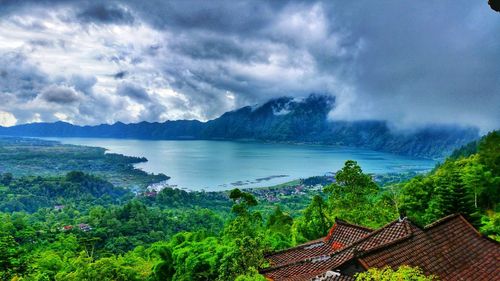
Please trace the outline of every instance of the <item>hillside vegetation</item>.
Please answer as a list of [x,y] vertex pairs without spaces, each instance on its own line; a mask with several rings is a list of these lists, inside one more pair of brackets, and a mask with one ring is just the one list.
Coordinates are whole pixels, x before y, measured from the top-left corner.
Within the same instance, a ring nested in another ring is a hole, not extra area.
[[[448,214],[461,212],[485,235],[500,241],[499,189],[500,183],[500,132],[492,132],[474,144],[465,146],[428,174],[417,176],[407,181],[380,186],[354,161],[347,161],[342,169],[336,173],[334,182],[315,195],[298,216],[292,216],[283,210],[288,206],[276,204],[270,215],[259,212],[261,205],[270,203],[260,202],[250,193],[236,189],[226,193],[192,193],[166,188],[154,197],[145,195],[135,196],[94,176],[78,172],[56,177],[16,178],[6,173],[1,177],[0,196],[9,203],[2,206],[0,216],[0,279],[7,280],[265,280],[256,271],[268,266],[263,256],[264,252],[285,248],[326,235],[335,217],[371,227],[378,227],[403,215],[422,225]],[[421,274],[418,270],[402,268],[399,274]],[[37,204],[29,198],[36,198],[42,203]],[[388,272],[370,272],[383,275]]]

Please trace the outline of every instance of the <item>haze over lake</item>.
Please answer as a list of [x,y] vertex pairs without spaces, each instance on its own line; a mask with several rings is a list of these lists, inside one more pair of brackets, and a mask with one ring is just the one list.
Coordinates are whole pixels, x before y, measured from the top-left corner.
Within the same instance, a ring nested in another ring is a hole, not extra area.
[[149,161],[135,166],[151,173],[164,173],[172,178],[167,183],[192,190],[199,190],[203,189],[208,191],[230,189],[235,187],[244,188],[250,187],[269,186],[300,178],[321,175],[336,171],[341,168],[347,159],[357,160],[365,172],[374,173],[381,173],[430,170],[437,163],[432,160],[415,158],[355,148],[341,148],[324,146],[282,144],[250,142],[218,141],[160,141],[93,138],[46,138],[68,144],[104,147],[110,152],[139,157],[146,157]]

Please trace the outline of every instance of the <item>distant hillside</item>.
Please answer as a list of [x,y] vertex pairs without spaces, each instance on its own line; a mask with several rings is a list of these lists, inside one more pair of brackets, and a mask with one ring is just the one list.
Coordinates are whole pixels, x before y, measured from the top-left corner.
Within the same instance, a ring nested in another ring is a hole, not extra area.
[[50,123],[37,123],[21,125],[10,127],[0,127],[0,135],[44,137],[102,137],[171,140],[204,139],[209,140],[223,139],[232,140],[252,140],[282,142],[324,144],[366,148],[376,150],[421,157],[438,158],[448,155],[454,149],[478,138],[478,129],[452,126],[434,126],[417,130],[412,133],[396,133],[390,130],[385,121],[329,121],[327,117],[329,112],[335,105],[335,100],[332,96],[316,95],[311,95],[303,100],[297,100],[290,97],[284,97],[271,100],[260,106],[247,106],[224,114],[218,118],[205,122],[193,120],[167,121],[163,123],[152,123],[144,122],[133,124],[124,124],[119,122],[112,125],[84,126],[77,126],[62,122]]

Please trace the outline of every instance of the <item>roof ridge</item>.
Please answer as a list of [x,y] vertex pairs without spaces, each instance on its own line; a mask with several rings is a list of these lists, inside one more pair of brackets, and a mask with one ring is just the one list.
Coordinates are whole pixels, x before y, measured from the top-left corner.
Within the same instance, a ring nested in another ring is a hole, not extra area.
[[265,273],[271,271],[283,268],[293,265],[301,264],[312,261],[311,260],[311,258],[307,258],[305,259],[299,260],[292,263],[277,265],[279,266],[273,266],[266,268],[260,270],[261,273]]
[[342,226],[353,228],[355,228],[359,230],[365,231],[368,233],[366,234],[373,232],[374,230],[369,228],[354,224],[348,222],[344,220],[337,218],[335,218],[335,223],[331,228],[328,233],[326,237],[325,235],[323,242],[324,241],[325,244],[331,244],[330,241],[334,233],[334,231],[339,225]]
[[273,253],[265,254],[265,258],[266,256],[268,257],[277,254],[285,253],[293,250],[306,247],[316,243],[320,243],[320,242],[324,244],[324,240],[326,237],[327,236],[320,238],[303,243],[293,247],[276,251],[271,252]]
[[[408,227],[408,221],[405,217],[404,219],[398,219],[393,221],[374,231],[346,246],[330,254],[330,256],[332,256],[350,248],[372,237],[386,229],[391,226],[397,223],[405,223],[405,229],[407,232],[407,234],[412,234],[411,228]],[[389,243],[385,243],[384,245],[388,244]],[[407,235],[408,236],[403,236],[405,237],[409,236]]]
[[412,231],[410,234],[396,239],[390,242],[380,245],[378,245],[369,249],[360,252],[360,257],[362,257],[370,253],[375,252],[384,248],[392,246],[402,242],[414,236],[414,232]]
[[426,230],[432,228],[448,221],[452,219],[457,217],[461,217],[462,215],[459,213],[454,213],[437,220],[423,227],[425,228],[422,229]]
[[[414,225],[417,229],[421,230],[424,234],[431,229],[438,226],[450,221],[455,218],[459,218],[471,229],[476,233],[477,233],[480,238],[487,238],[492,241],[498,243],[498,241],[491,239],[486,236],[482,235],[476,228],[469,223],[467,219],[465,219],[463,215],[459,213],[455,213],[450,215],[446,216],[427,225],[422,229],[418,226]],[[377,246],[363,252],[363,255],[380,249],[404,241],[408,236],[403,237],[390,242],[383,245]],[[410,230],[413,237],[414,231],[411,230],[411,221],[408,221],[407,227],[408,227],[409,232]]]
[[[366,250],[357,252],[359,251],[355,247],[353,254],[353,258],[356,258],[357,255],[363,255],[367,252],[369,252],[377,248],[382,248],[404,241],[413,236],[413,232],[410,225],[410,221],[406,218],[399,218],[370,233],[364,237],[357,240],[349,245],[330,254],[330,258],[348,249],[352,249],[354,247],[358,244],[379,233],[391,226],[397,223],[403,223],[406,231],[406,235],[396,239],[389,242],[378,245]],[[335,266],[338,267],[352,259],[350,258]]]
[[375,230],[374,229],[359,225],[348,222],[346,220],[335,218],[335,223],[338,224],[342,224],[348,226],[354,227],[357,228],[371,232]]
[[486,235],[484,235],[481,233],[460,213],[455,213],[442,218],[432,223],[425,226],[423,230],[426,231],[433,228],[443,224],[455,218],[459,218],[466,224],[468,228],[475,232],[477,236],[481,238],[481,239],[485,239],[491,242],[493,242],[497,244],[500,244],[500,242],[491,238]]

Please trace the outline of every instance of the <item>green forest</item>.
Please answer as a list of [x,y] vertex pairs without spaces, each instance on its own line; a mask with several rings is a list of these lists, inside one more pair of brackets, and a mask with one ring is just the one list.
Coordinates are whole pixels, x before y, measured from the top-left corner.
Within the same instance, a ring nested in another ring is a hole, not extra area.
[[[495,131],[457,150],[431,171],[402,181],[375,181],[373,175],[366,174],[355,161],[348,160],[342,169],[335,172],[335,181],[327,185],[320,191],[276,203],[260,200],[254,191],[236,189],[226,192],[188,192],[168,187],[155,194],[133,192],[104,176],[104,172],[82,170],[36,176],[27,174],[15,175],[6,172],[0,176],[0,280],[266,280],[257,271],[268,266],[263,253],[282,249],[325,236],[336,218],[373,228],[382,226],[401,216],[406,216],[416,223],[423,226],[449,214],[462,213],[481,233],[500,242],[500,216],[498,204],[500,200],[500,131]],[[368,274],[420,275],[418,269],[402,268],[396,272],[370,272],[359,275],[358,280],[370,280]],[[1,165],[14,165],[15,159],[10,158]],[[125,170],[115,170],[114,179]],[[0,148],[0,153],[8,153],[7,148]],[[95,161],[106,162],[102,155]],[[131,167],[130,162],[121,167]]]
[[9,137],[0,137],[0,171],[8,171],[15,176],[51,176],[58,175],[60,176],[72,171],[80,171],[98,176],[108,181],[117,186],[123,187],[134,190],[151,183],[167,180],[169,177],[162,174],[149,174],[139,169],[135,169],[133,165],[137,163],[146,162],[147,158],[126,156],[119,154],[107,153],[105,148],[62,144],[56,141],[29,138]]

